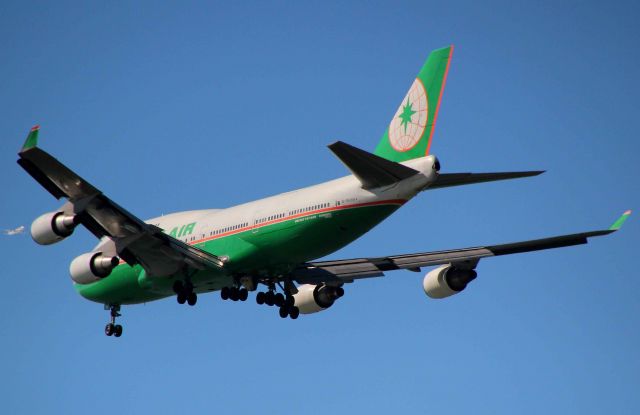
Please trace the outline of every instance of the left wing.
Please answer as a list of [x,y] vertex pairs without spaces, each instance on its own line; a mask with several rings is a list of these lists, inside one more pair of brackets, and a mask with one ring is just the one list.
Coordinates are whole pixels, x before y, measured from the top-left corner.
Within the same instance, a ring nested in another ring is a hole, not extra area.
[[584,244],[592,237],[607,235],[618,230],[630,214],[630,210],[624,213],[609,229],[551,237],[547,238],[495,245],[449,250],[389,256],[385,257],[348,259],[344,260],[314,262],[302,264],[292,272],[293,279],[302,284],[338,283],[351,282],[356,279],[382,276],[384,271],[403,269],[419,272],[421,267],[450,264],[459,269],[474,269],[480,259],[489,257],[563,247]]
[[74,215],[74,221],[83,225],[98,238],[108,237],[114,242],[116,254],[131,266],[141,264],[149,276],[170,276],[187,267],[193,269],[220,268],[224,265],[220,258],[163,233],[160,228],[146,223],[107,197],[103,193],[46,152],[37,147],[38,126],[32,129],[19,155],[18,164],[22,167],[51,194],[58,199],[63,198],[69,199],[62,209],[65,213]]

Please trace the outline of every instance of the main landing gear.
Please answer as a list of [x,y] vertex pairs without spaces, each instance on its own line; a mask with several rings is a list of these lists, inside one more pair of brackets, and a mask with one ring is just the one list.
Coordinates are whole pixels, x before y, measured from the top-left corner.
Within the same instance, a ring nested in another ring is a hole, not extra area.
[[269,306],[275,306],[279,307],[279,314],[281,318],[285,318],[289,317],[292,319],[297,319],[300,313],[299,308],[295,306],[295,300],[293,296],[287,293],[286,297],[283,293],[276,293],[274,287],[272,287],[266,292],[258,292],[256,296],[256,302],[261,305],[265,304]]
[[120,312],[120,305],[113,305],[108,307],[110,311],[110,321],[105,327],[105,335],[110,336],[121,337],[123,330],[122,325],[116,324],[116,317],[121,316]]
[[245,288],[240,288],[233,286],[231,287],[223,287],[221,290],[221,297],[223,300],[242,301],[246,301],[248,297],[248,290]]
[[173,285],[173,290],[177,295],[177,302],[180,304],[188,303],[190,306],[194,306],[197,301],[197,294],[193,290],[193,285],[190,281],[184,282],[180,280],[176,280]]

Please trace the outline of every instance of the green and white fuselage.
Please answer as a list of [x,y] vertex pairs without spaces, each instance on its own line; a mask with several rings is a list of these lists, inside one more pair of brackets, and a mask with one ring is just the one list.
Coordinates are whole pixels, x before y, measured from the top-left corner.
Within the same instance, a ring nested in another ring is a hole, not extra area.
[[[348,176],[316,185],[228,208],[178,212],[151,219],[146,222],[157,226],[174,237],[225,259],[223,270],[206,270],[196,272],[191,278],[196,292],[201,293],[218,290],[233,283],[236,275],[254,275],[258,276],[285,275],[297,265],[329,254],[347,245],[373,228],[435,180],[437,175],[434,165],[437,159],[431,155],[401,163],[421,173],[391,185],[371,190],[364,190],[360,181],[355,176]],[[76,289],[85,298],[104,304],[135,304],[172,296],[173,279],[159,279],[147,276],[140,265],[132,267],[124,262],[114,269],[109,277],[87,285],[75,284]],[[100,251],[100,243],[94,250]]]

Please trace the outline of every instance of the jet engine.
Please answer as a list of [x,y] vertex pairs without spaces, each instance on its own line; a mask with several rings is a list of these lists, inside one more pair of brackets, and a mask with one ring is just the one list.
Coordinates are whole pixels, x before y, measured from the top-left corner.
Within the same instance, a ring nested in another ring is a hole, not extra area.
[[323,284],[319,285],[304,284],[298,287],[298,292],[293,295],[295,302],[295,306],[299,308],[301,314],[309,314],[325,310],[333,305],[336,300],[344,295],[344,290],[342,287],[328,286]]
[[77,224],[77,220],[75,215],[68,215],[63,212],[49,212],[38,217],[31,225],[31,235],[34,241],[41,245],[49,245],[61,241],[72,234]]
[[103,255],[102,252],[89,252],[75,258],[70,265],[70,274],[73,281],[79,284],[88,284],[99,280],[108,276],[111,272],[119,263],[119,258],[114,256],[113,257]]
[[459,269],[450,264],[444,265],[433,270],[426,274],[422,284],[425,292],[430,298],[439,299],[448,297],[458,293],[465,289],[468,283],[475,279],[477,275],[476,271],[472,269]]

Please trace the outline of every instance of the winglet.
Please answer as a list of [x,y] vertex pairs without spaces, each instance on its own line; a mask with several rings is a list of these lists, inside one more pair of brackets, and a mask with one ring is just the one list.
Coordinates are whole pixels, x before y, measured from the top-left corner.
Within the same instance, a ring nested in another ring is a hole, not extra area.
[[609,229],[609,230],[614,231],[615,231],[619,230],[630,215],[632,211],[631,210],[627,210],[617,219]]
[[21,152],[23,152],[29,149],[37,146],[39,129],[39,125],[34,125],[36,126],[32,127],[27,137],[21,150]]

